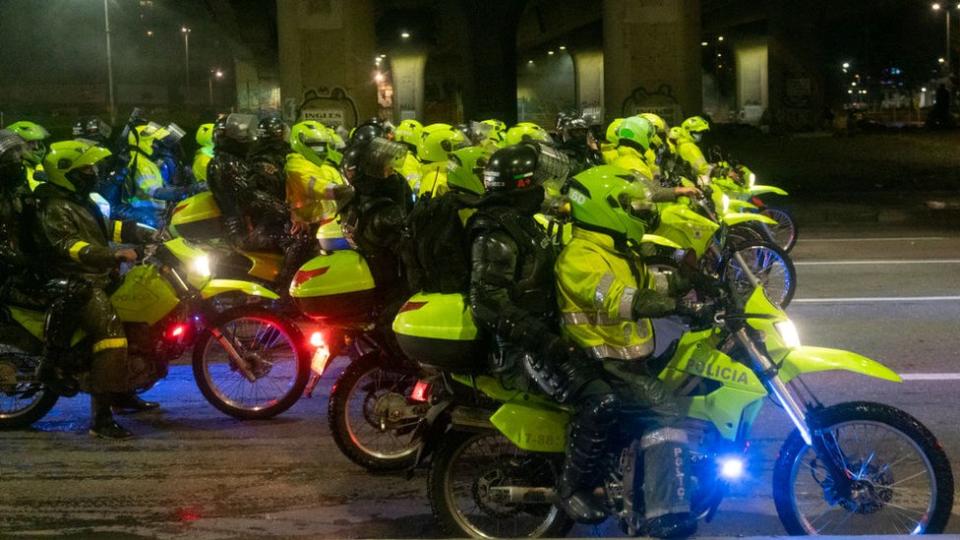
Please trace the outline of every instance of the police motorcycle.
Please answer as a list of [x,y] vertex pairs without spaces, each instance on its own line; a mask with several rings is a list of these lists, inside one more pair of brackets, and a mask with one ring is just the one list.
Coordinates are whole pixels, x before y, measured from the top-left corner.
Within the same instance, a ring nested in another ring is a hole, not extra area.
[[[939,441],[923,424],[905,412],[885,404],[865,402],[822,403],[802,381],[804,375],[829,371],[844,371],[889,382],[902,382],[897,374],[880,363],[853,352],[803,345],[793,323],[754,277],[750,291],[721,280],[705,288],[716,313],[709,319],[690,321],[690,328],[660,356],[645,361],[644,372],[661,380],[682,402],[685,418],[681,426],[686,433],[692,457],[684,472],[694,515],[708,521],[715,516],[730,486],[750,476],[757,466],[748,462],[751,427],[767,399],[779,406],[794,429],[783,442],[774,467],[772,491],[779,518],[789,534],[932,534],[944,531],[953,505],[954,489],[951,465]],[[417,464],[429,462],[428,495],[435,520],[447,534],[477,537],[560,537],[569,532],[574,522],[554,504],[572,410],[537,394],[507,388],[485,372],[487,353],[462,294],[417,294],[407,302],[393,324],[402,348],[409,357],[440,374],[417,384],[418,396],[432,406],[416,436],[424,442]],[[601,484],[608,514],[631,536],[644,536],[644,471],[640,436],[644,428],[643,411],[624,410],[610,444]]]
[[[788,306],[796,291],[797,275],[792,259],[784,249],[773,243],[765,233],[767,228],[775,226],[776,221],[758,211],[752,203],[732,197],[717,184],[701,182],[699,186],[706,196],[696,200],[682,199],[676,203],[658,204],[660,217],[653,234],[667,239],[679,246],[687,249],[687,264],[708,273],[740,276],[736,281],[742,289],[751,287],[746,270],[762,282],[769,297],[782,307]],[[682,161],[669,161],[662,165],[662,184],[668,187],[693,185],[687,178],[690,172]],[[732,257],[735,252],[741,257]],[[651,260],[654,265],[659,261]]]
[[779,187],[756,184],[757,176],[751,169],[731,157],[725,159],[718,146],[710,149],[711,161],[715,164],[707,181],[718,192],[741,205],[747,211],[751,211],[770,218],[774,223],[765,223],[759,230],[766,240],[779,246],[784,252],[789,253],[797,242],[799,231],[797,223],[791,212],[785,208],[766,204],[761,196],[765,195],[788,196],[787,192]]
[[[306,381],[309,356],[300,331],[293,322],[263,307],[260,300],[277,300],[277,295],[257,284],[236,280],[211,278],[208,255],[183,240],[176,239],[145,247],[143,260],[129,269],[109,292],[111,302],[124,325],[130,355],[147,367],[138,391],[148,389],[167,375],[170,362],[192,350],[193,372],[200,391],[213,406],[231,416],[243,419],[267,419],[284,412],[298,400]],[[0,428],[27,427],[48,413],[60,397],[35,377],[44,350],[45,312],[6,304],[0,307]],[[82,382],[92,356],[91,342],[81,329],[74,334],[70,354],[55,361],[65,377]]]

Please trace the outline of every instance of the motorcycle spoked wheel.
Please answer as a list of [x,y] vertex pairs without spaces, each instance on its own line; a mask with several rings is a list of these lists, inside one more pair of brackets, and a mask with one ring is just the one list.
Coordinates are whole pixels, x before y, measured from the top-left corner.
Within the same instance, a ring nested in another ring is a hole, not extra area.
[[328,423],[334,440],[341,452],[353,462],[372,472],[387,472],[407,469],[414,464],[420,443],[413,440],[414,431],[419,419],[411,422],[403,421],[397,426],[384,426],[383,412],[407,405],[409,395],[417,381],[416,372],[409,369],[385,367],[380,363],[378,354],[372,353],[364,356],[351,363],[337,379],[328,401]]
[[860,535],[939,534],[945,529],[953,507],[954,485],[950,462],[938,440],[927,428],[909,414],[888,405],[866,402],[849,402],[815,411],[812,415],[827,448],[838,455],[853,480],[851,495],[829,504],[825,499],[825,492],[832,484],[825,468],[810,446],[805,443],[797,430],[793,431],[781,448],[773,473],[773,495],[778,514],[787,532],[793,535]]
[[[789,255],[778,246],[767,242],[759,242],[734,247],[735,252],[740,254],[747,264],[752,273],[757,277],[764,288],[768,298],[783,309],[787,307],[795,294],[797,285],[797,276],[795,267]],[[740,267],[739,263],[733,255],[734,251],[731,251],[724,256],[722,274],[734,289],[744,291],[753,290],[749,280]]]
[[796,221],[792,214],[785,209],[774,207],[763,207],[760,211],[761,214],[772,219],[777,222],[777,225],[761,225],[771,238],[771,241],[780,246],[787,253],[791,252],[797,241],[798,237],[798,226]]
[[549,503],[533,504],[520,504],[494,500],[490,496],[492,488],[513,486],[520,487],[555,488],[557,464],[550,461],[552,456],[523,451],[511,443],[499,432],[488,431],[483,433],[454,431],[446,434],[433,456],[428,478],[428,496],[435,519],[445,534],[478,538],[563,537],[573,528],[574,522],[563,510]]
[[292,321],[259,307],[243,306],[225,311],[211,327],[219,328],[243,357],[255,379],[252,383],[244,376],[208,328],[200,335],[193,349],[193,370],[196,383],[207,401],[222,412],[239,419],[269,419],[287,410],[297,402],[302,395],[310,374],[310,354],[304,346],[304,339],[299,329]]
[[9,344],[0,343],[0,429],[19,429],[28,427],[48,414],[58,401],[59,396],[34,379],[35,371],[39,363],[39,358],[27,354]]

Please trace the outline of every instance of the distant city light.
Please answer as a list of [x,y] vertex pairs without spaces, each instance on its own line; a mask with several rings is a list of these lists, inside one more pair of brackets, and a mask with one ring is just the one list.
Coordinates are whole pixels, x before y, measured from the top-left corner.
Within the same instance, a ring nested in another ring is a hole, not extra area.
[[568,48],[564,45],[562,45],[558,47],[559,50],[564,51]]
[[181,32],[185,34],[191,32],[191,30],[189,27],[183,26],[181,28]]
[[380,54],[379,57],[380,59],[384,59],[388,56],[385,54]]
[[552,50],[549,50],[547,54],[551,56],[552,56],[556,53]]
[[527,62],[528,65],[532,65],[534,64],[534,60],[530,59]]
[[701,46],[706,47],[710,44],[706,41],[702,41],[704,42],[701,42]]
[[941,5],[940,3],[933,3],[931,6],[932,9],[936,11],[940,10],[942,6]]
[[216,69],[214,73],[215,77],[218,78],[218,79],[223,77],[224,76],[224,72],[222,70],[218,69]]
[[411,35],[408,31],[402,31],[400,35],[401,38],[404,39],[408,39],[412,36]]
[[378,71],[378,72],[375,73],[374,79],[377,83],[381,83],[384,81],[384,77],[382,73]]
[[848,94],[853,94],[853,90],[852,89],[848,89]]
[[722,35],[718,37],[718,41],[721,42],[723,42],[725,38]]
[[152,37],[154,34],[155,33],[151,30],[147,30],[146,33],[146,34],[148,37]]
[[922,87],[921,90],[921,92],[927,92],[927,88],[926,87]]
[[938,58],[938,63],[943,64],[945,63],[945,59],[943,57],[939,57],[941,58]]
[[850,67],[850,63],[848,62],[844,62],[842,65],[843,68],[845,69],[849,69]]

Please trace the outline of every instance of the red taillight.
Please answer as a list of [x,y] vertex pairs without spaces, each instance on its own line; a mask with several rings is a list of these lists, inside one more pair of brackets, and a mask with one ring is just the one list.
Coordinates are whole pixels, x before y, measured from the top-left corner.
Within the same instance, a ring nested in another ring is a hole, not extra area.
[[429,399],[429,390],[430,386],[429,382],[423,380],[419,380],[415,385],[411,393],[410,399],[414,401],[421,402],[427,402]]
[[183,323],[173,323],[167,330],[165,335],[168,340],[173,341],[177,340],[181,338],[186,335],[188,328],[187,324]]
[[321,331],[314,331],[310,336],[309,342],[311,347],[315,349],[319,348],[325,345],[325,340]]
[[174,215],[183,210],[187,208],[190,205],[187,203],[183,203],[178,205],[174,208],[173,213]]
[[294,278],[294,286],[298,286],[311,279],[317,276],[323,275],[328,271],[330,267],[322,267],[312,270],[301,270],[297,272]]
[[425,306],[428,302],[414,302],[408,301],[399,309],[399,313],[417,310]]
[[754,196],[753,198],[752,196],[752,204],[758,207],[763,207],[764,205],[763,201],[758,197]]

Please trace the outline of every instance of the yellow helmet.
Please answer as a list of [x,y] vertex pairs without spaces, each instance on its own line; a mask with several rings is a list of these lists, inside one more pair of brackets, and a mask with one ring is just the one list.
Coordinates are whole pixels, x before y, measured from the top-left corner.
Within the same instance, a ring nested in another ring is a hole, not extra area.
[[394,131],[394,140],[405,144],[415,149],[418,147],[423,129],[423,125],[418,121],[414,119],[408,119],[400,122]]
[[506,146],[516,145],[526,141],[545,142],[549,143],[553,141],[544,128],[532,122],[520,122],[506,131]]
[[442,162],[448,159],[449,154],[460,148],[467,147],[469,143],[463,133],[448,124],[438,123],[429,125],[423,128],[419,146],[419,157],[426,162]]
[[111,152],[105,148],[82,140],[70,140],[51,144],[43,160],[43,166],[49,182],[72,192],[80,192],[85,193],[92,190],[97,180],[97,164],[110,156]]
[[624,120],[624,118],[615,118],[608,126],[605,136],[607,142],[613,144],[618,144],[618,139],[617,132],[620,126]]

